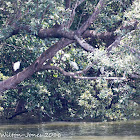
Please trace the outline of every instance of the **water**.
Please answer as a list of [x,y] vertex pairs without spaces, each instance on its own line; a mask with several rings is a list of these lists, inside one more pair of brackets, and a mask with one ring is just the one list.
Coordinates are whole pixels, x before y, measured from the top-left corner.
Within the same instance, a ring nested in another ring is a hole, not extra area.
[[40,124],[24,125],[1,125],[0,128],[0,140],[140,140],[140,120],[136,120],[138,121],[117,122],[101,123],[86,123],[82,122],[78,123],[62,122],[44,123]]

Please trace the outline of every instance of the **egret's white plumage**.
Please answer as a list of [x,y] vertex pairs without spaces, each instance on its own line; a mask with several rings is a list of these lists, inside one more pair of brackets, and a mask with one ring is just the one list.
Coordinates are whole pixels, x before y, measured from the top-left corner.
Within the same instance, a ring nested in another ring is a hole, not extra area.
[[14,63],[13,66],[14,71],[17,71],[20,67],[20,61],[18,61]]
[[75,69],[78,70],[79,68],[76,62],[72,61],[70,61],[70,65]]
[[104,72],[104,68],[103,65],[100,69],[101,74],[105,73]]

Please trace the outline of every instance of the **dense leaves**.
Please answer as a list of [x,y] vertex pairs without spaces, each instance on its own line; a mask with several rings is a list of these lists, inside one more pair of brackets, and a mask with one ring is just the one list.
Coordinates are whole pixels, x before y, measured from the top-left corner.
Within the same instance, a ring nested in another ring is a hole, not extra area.
[[[71,6],[66,9],[64,0],[33,0],[24,0],[20,1],[16,0],[2,0],[0,4],[0,81],[4,81],[12,76],[24,71],[28,67],[33,65],[40,58],[44,58],[42,54],[51,48],[58,42],[65,38],[72,40],[72,43],[55,51],[55,54],[52,58],[50,57],[44,62],[42,67],[38,68],[34,73],[10,89],[3,92],[0,97],[0,115],[6,118],[15,118],[14,114],[26,113],[30,114],[27,117],[34,115],[45,121],[75,121],[79,120],[94,121],[100,121],[123,120],[137,118],[139,117],[140,79],[140,65],[139,61],[140,57],[140,29],[139,20],[140,11],[138,5],[140,4],[138,0],[108,0],[96,20],[92,22],[87,29],[79,38],[83,37],[86,42],[94,48],[94,51],[87,51],[76,39],[74,42],[73,31],[77,34],[78,29],[85,23],[94,12],[99,0],[86,0],[75,8],[75,14],[74,19],[72,16],[74,12],[71,12],[78,1],[75,0],[71,1]],[[21,61],[21,65],[19,70],[15,72],[13,69],[13,64],[18,61]],[[118,44],[110,49],[110,45],[120,37],[120,39]],[[43,65],[55,66],[49,69],[43,69]],[[82,72],[81,71],[89,67],[88,71]],[[88,77],[94,77],[94,80],[89,80]],[[63,69],[66,72],[60,71],[59,67]],[[110,33],[110,36],[105,35],[104,33]],[[55,30],[57,35],[53,35]],[[72,19],[73,23],[69,24]],[[44,34],[42,38],[42,30]],[[73,77],[72,73],[76,73]],[[65,25],[70,25],[69,28]]]

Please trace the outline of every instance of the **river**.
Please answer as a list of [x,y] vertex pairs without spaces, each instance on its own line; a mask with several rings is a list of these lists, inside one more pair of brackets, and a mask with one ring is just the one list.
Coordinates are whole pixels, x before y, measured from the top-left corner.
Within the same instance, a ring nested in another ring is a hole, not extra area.
[[21,124],[0,125],[0,140],[140,140],[140,120],[135,120],[137,121],[116,122],[103,122],[99,123],[81,122],[54,122],[50,123],[34,124],[27,125]]

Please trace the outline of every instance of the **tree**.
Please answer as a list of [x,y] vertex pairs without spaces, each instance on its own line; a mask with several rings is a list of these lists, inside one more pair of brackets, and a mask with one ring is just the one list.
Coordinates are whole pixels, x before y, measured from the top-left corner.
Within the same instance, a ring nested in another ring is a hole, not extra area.
[[[15,0],[14,1],[8,0],[5,1],[1,0],[1,12],[0,17],[1,19],[0,32],[1,56],[2,60],[0,64],[1,66],[1,74],[0,91],[1,93],[12,89],[23,90],[29,85],[32,89],[32,85],[21,84],[31,79],[31,77],[39,79],[39,75],[44,75],[46,70],[54,70],[53,73],[46,74],[45,82],[51,83],[51,77],[53,79],[58,77],[58,71],[66,77],[70,77],[74,79],[89,80],[96,80],[99,85],[95,87],[96,94],[94,95],[96,99],[106,97],[99,97],[102,95],[111,96],[110,104],[107,103],[106,108],[111,108],[112,103],[118,102],[113,100],[113,96],[116,91],[113,91],[115,87],[111,86],[111,83],[115,85],[115,81],[121,81],[125,86],[129,80],[131,81],[139,79],[138,67],[138,63],[135,59],[139,53],[134,46],[130,46],[125,42],[130,34],[138,34],[139,28],[139,21],[137,17],[135,19],[124,17],[125,10],[131,6],[132,0],[120,1],[98,0],[94,1],[88,0],[80,0],[68,1],[54,0],[50,1],[46,0],[40,1],[31,1],[25,0],[21,1]],[[24,65],[17,73],[12,70],[12,63],[20,60],[16,59],[21,59],[21,65]],[[74,61],[78,63],[80,69],[76,71],[71,67],[70,62]],[[133,57],[132,64],[126,64],[123,60],[123,55],[130,53],[134,56],[128,57],[131,55],[125,55],[129,58],[125,58],[129,63]],[[79,105],[83,106],[81,95],[81,99]],[[101,68],[104,68],[104,72],[101,73]],[[117,84],[117,90],[120,85],[121,84]],[[137,64],[132,68],[131,68],[133,64]],[[100,88],[103,84],[108,84]],[[22,54],[18,56],[16,53]],[[122,65],[118,65],[121,61]],[[100,92],[100,96],[98,96],[98,92]],[[98,82],[104,80],[102,83]],[[106,95],[104,92],[106,88]],[[43,74],[38,74],[43,72]]]

